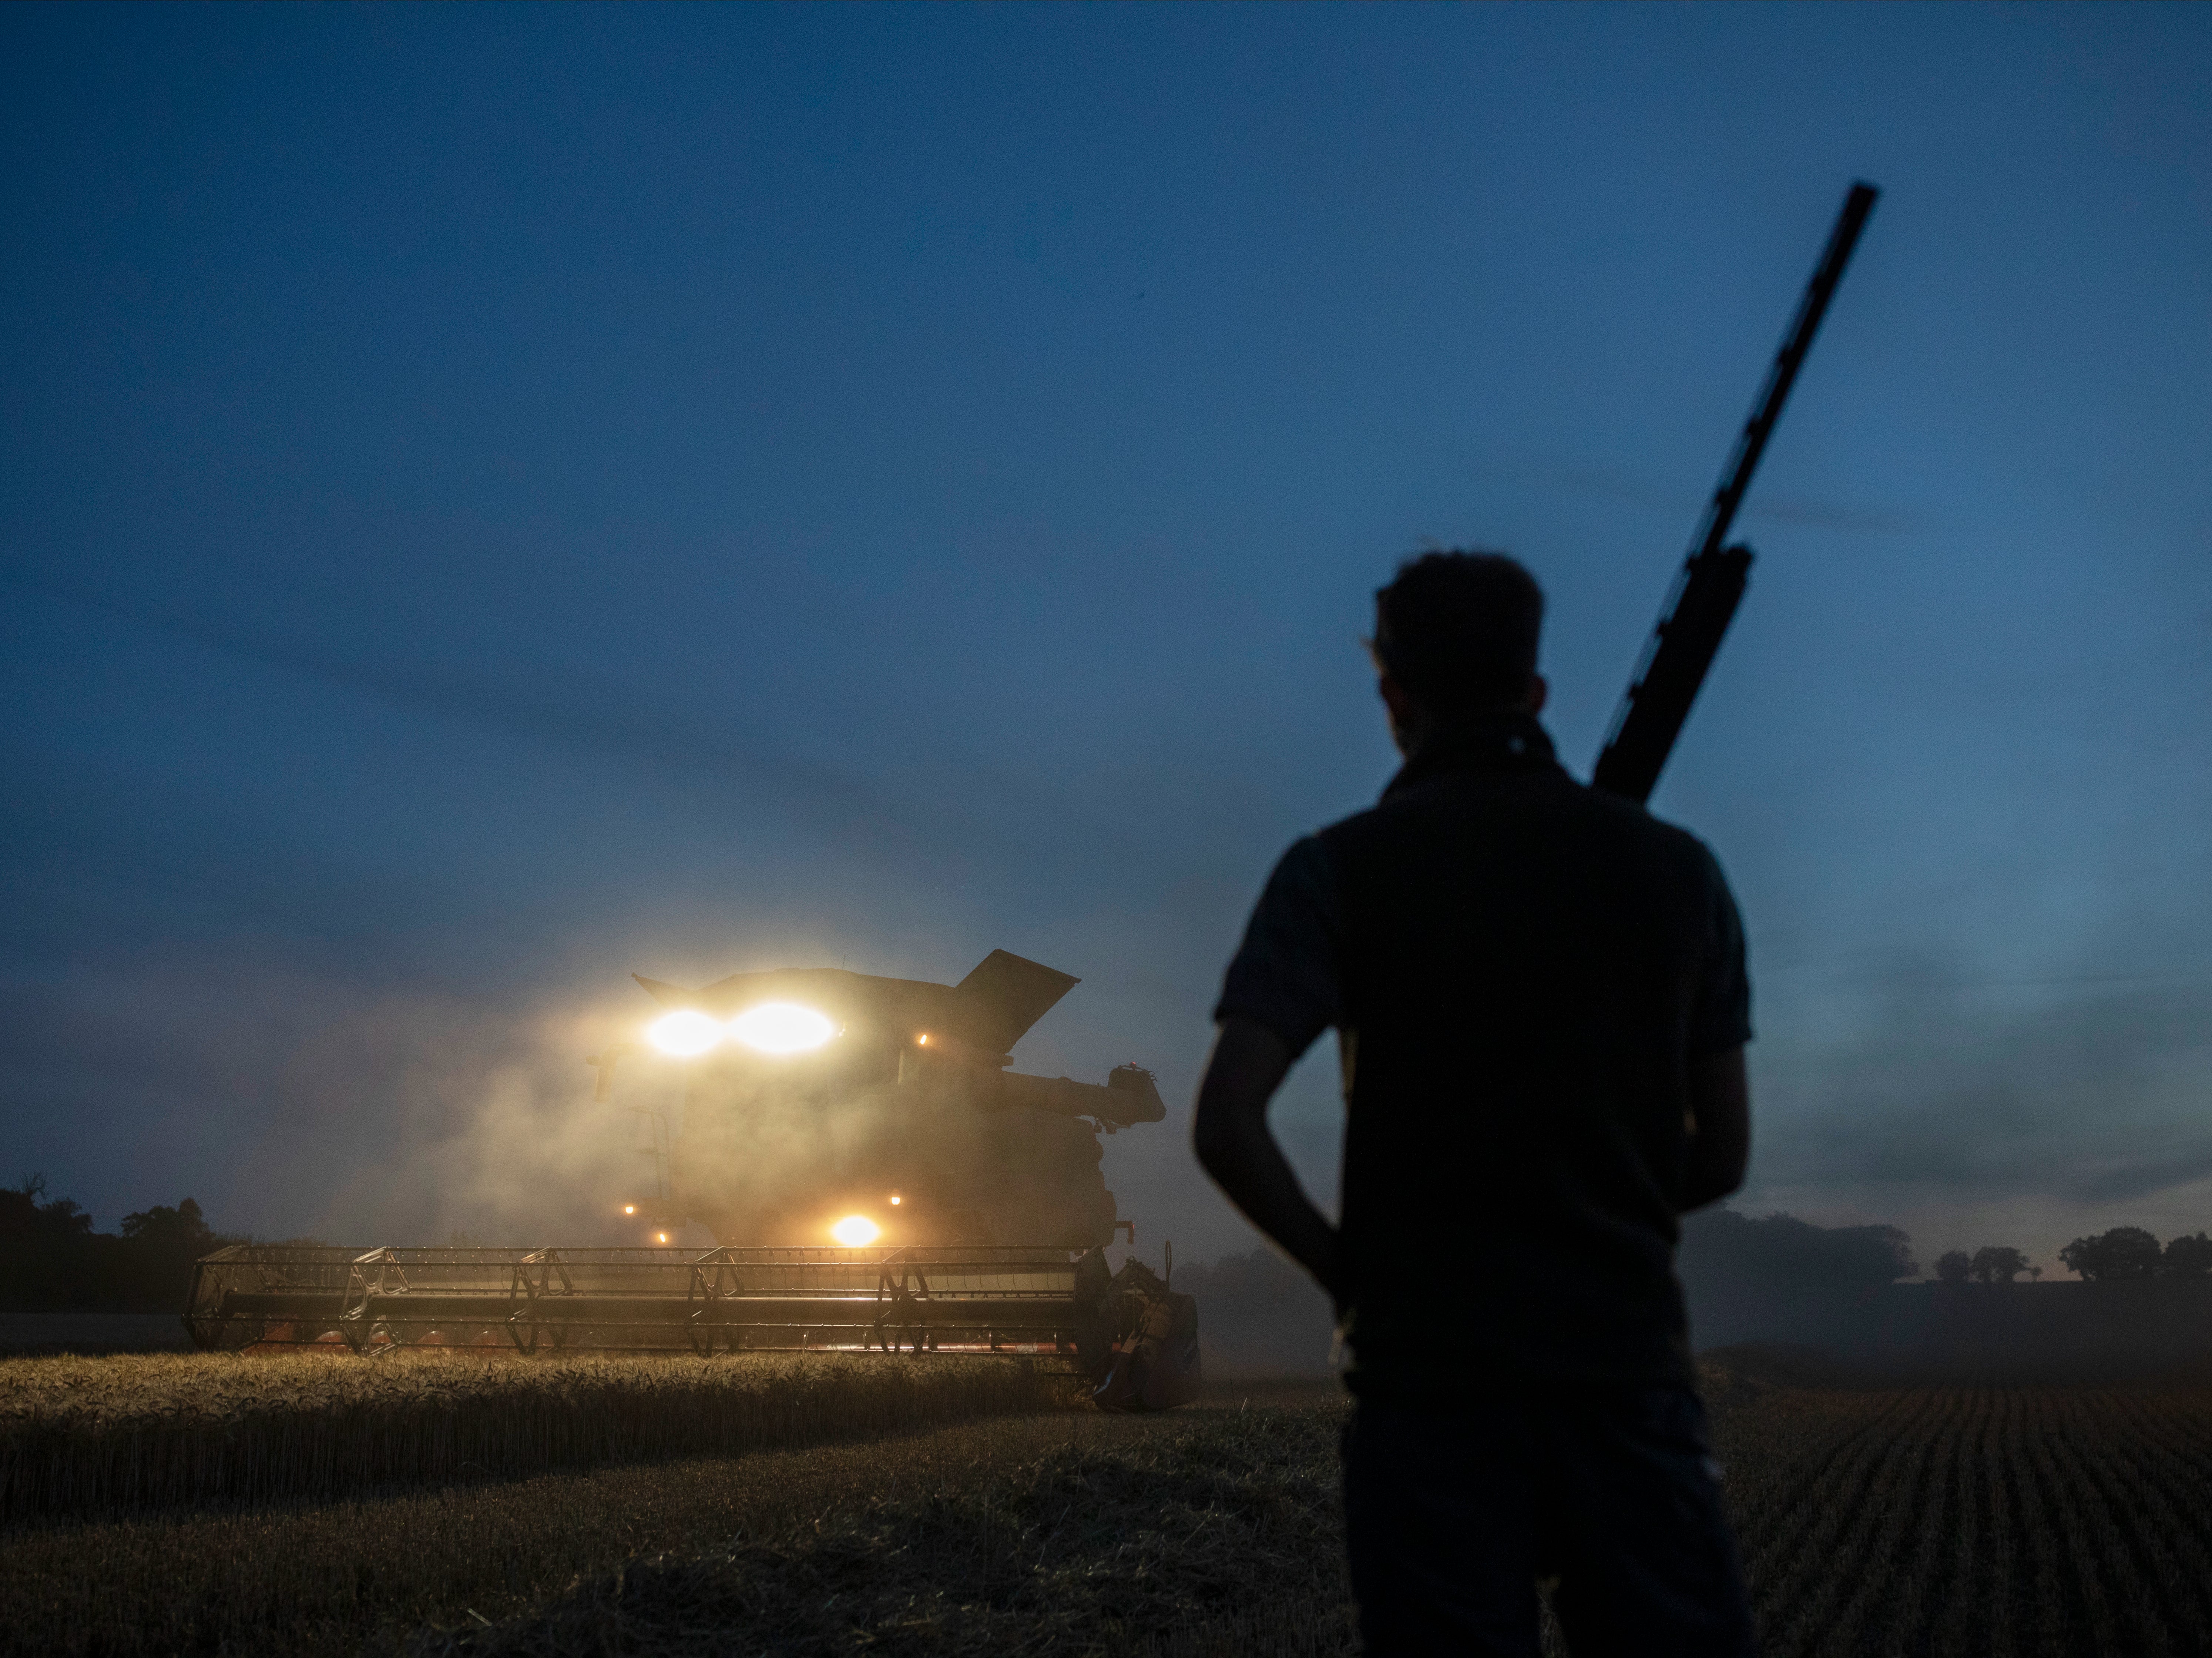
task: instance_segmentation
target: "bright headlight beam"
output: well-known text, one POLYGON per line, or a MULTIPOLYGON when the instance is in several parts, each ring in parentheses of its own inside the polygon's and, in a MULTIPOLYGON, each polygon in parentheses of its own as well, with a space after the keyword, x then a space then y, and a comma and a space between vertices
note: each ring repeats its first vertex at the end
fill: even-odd
POLYGON ((726 1034, 724 1027, 703 1013, 688 1009, 666 1014, 648 1029, 648 1038, 659 1051, 678 1057, 692 1057, 705 1053, 718 1044, 726 1034))
POLYGON ((867 1218, 859 1215, 850 1215, 836 1223, 830 1229, 831 1235, 841 1246, 855 1248, 862 1248, 874 1242, 880 1235, 880 1228, 867 1218))
POLYGON ((790 1054, 820 1047, 836 1035, 836 1027, 827 1017, 813 1009, 787 1002, 770 1002, 756 1005, 730 1022, 728 1033, 759 1051, 773 1054, 790 1054))

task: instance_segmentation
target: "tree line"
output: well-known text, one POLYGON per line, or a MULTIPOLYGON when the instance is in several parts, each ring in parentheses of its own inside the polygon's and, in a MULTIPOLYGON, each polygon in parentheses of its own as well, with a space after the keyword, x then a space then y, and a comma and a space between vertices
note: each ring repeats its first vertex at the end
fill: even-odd
POLYGON ((2162 1249, 2154 1236, 2142 1228, 2122 1227, 2098 1235, 2074 1240, 2059 1252, 2062 1262, 2084 1279, 2120 1279, 2158 1278, 2196 1278, 2212 1274, 2212 1240, 2203 1230, 2171 1239, 2162 1249))
POLYGON ((118 1234, 95 1232, 92 1216, 67 1198, 47 1199, 46 1177, 33 1174, 12 1188, 0 1188, 0 1311, 182 1312, 189 1290, 192 1266, 198 1259, 239 1239, 219 1234, 209 1225, 198 1204, 188 1196, 173 1206, 158 1206, 124 1217, 118 1234))
MULTIPOLYGON (((2212 1274, 2212 1239, 2203 1230, 2169 1240, 2162 1248, 2154 1234, 2138 1227, 2118 1227, 2104 1233, 2075 1239, 2058 1252, 2062 1262, 2085 1281, 2198 1278, 2212 1274)), ((1949 1284, 2010 1283, 2024 1272, 2034 1278, 2041 1274, 2021 1250, 2007 1246, 1984 1246, 1972 1254, 1954 1249, 1940 1257, 1935 1268, 1938 1279, 1949 1284)))

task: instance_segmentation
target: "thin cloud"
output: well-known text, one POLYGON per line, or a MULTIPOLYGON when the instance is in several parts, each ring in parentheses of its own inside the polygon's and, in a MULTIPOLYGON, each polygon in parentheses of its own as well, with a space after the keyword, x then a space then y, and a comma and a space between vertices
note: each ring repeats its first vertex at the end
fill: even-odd
MULTIPOLYGON (((1706 504, 1708 495, 1657 485, 1626 473, 1602 469, 1547 466, 1537 468, 1473 468, 1474 475, 1495 482, 1527 485, 1556 493, 1586 496, 1680 514, 1686 529, 1706 504)), ((1778 498, 1754 491, 1739 513, 1743 520, 1786 523, 1866 534, 1893 535, 1915 532, 1932 527, 1925 515, 1795 497, 1778 498)))
POLYGON ((805 762, 736 736, 721 726, 658 709, 642 717, 629 712, 637 699, 612 687, 592 686, 589 702, 549 696, 541 691, 440 664, 368 660, 195 620, 149 611, 12 575, 9 579, 41 596, 257 664, 429 713, 486 726, 547 744, 684 769, 689 775, 708 768, 727 777, 784 787, 830 810, 878 822, 893 809, 890 800, 847 774, 805 762))
POLYGON ((1164 829, 1146 835, 1102 815, 1077 810, 1064 795, 1027 779, 948 758, 934 767, 938 786, 892 792, 840 768, 807 762, 732 731, 726 724, 655 707, 633 689, 592 682, 570 667, 561 670, 569 695, 437 663, 371 660, 190 618, 162 615, 11 574, 3 578, 47 598, 265 667, 546 745, 643 766, 685 786, 729 784, 772 791, 817 829, 877 850, 968 861, 1048 839, 1064 847, 1142 862, 1173 851, 1173 835, 1164 829))
POLYGON ((2061 993, 2007 1006, 1978 994, 1987 981, 1937 973, 1919 963, 1899 967, 1850 1035, 1778 1053, 1765 1064, 1772 1128, 1759 1173, 1762 1182, 1797 1191, 1872 1189, 1972 1202, 2035 1193, 2069 1202, 2100 1203, 2155 1196, 2212 1174, 2212 1129, 2203 1108, 2212 1090, 2212 1013, 2185 975, 2093 975, 2051 981, 2061 993))

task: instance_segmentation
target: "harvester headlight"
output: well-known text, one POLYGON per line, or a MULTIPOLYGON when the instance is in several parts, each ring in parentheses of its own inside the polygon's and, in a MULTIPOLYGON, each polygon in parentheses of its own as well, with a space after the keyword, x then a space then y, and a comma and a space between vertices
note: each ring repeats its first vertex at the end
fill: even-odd
POLYGON ((656 1048, 676 1057, 692 1057, 705 1053, 718 1044, 726 1033, 724 1027, 703 1013, 690 1010, 671 1012, 652 1024, 647 1034, 656 1048))
POLYGON ((728 1032, 755 1049, 771 1054, 790 1054, 821 1047, 836 1033, 833 1023, 819 1011, 792 1003, 772 1002, 757 1005, 731 1022, 728 1032))
POLYGON ((836 1223, 830 1229, 831 1235, 842 1247, 856 1248, 865 1247, 873 1242, 880 1235, 880 1228, 866 1216, 850 1215, 836 1223))

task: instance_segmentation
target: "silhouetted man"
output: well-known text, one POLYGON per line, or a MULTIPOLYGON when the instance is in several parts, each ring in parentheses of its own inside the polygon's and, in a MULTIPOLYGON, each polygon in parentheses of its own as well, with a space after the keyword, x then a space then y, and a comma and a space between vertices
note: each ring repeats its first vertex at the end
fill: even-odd
POLYGON ((1751 1625, 1696 1394, 1683 1300, 1672 1266, 1680 1214, 1735 1190, 1748 1155, 1748 992, 1740 920, 1717 863, 1696 838, 1568 776, 1537 720, 1547 688, 1535 671, 1543 595, 1520 564, 1497 554, 1446 553, 1410 560, 1378 596, 1372 651, 1402 767, 1376 806, 1295 844, 1273 872, 1227 975, 1195 1119, 1198 1157, 1237 1206, 1329 1290, 1347 1333, 1356 1414, 1346 1438, 1346 1502, 1352 1581, 1369 1653, 1538 1654, 1537 1579, 1557 1577, 1554 1602, 1576 1656, 1734 1658, 1753 1650, 1751 1625), (1308 1200, 1267 1127, 1266 1108, 1292 1063, 1329 1026, 1339 1031, 1347 1114, 1339 1227, 1308 1200))

